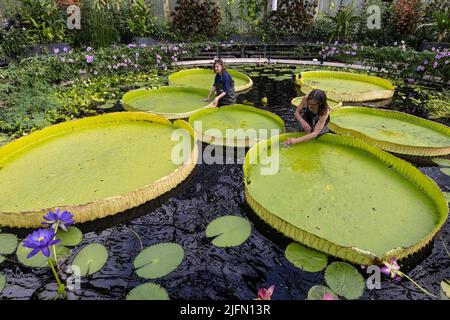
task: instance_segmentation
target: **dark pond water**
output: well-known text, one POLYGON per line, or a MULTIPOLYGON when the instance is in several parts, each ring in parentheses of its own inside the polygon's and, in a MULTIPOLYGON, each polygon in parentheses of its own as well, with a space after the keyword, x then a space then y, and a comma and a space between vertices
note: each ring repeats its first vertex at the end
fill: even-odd
MULTIPOLYGON (((315 273, 304 272, 292 266, 284 256, 285 248, 291 241, 269 227, 255 216, 246 204, 243 191, 243 172, 240 164, 226 165, 210 165, 202 164, 197 166, 189 178, 168 193, 139 207, 105 219, 79 225, 85 236, 80 246, 99 241, 108 248, 110 256, 104 268, 95 274, 82 280, 81 289, 70 293, 70 299, 123 299, 131 289, 150 280, 140 279, 134 272, 133 261, 141 250, 140 243, 131 230, 138 234, 145 247, 162 242, 177 242, 185 249, 185 256, 180 266, 173 272, 163 278, 152 281, 166 288, 171 299, 254 299, 258 288, 276 285, 273 299, 305 299, 308 291, 313 285, 325 284, 323 272, 315 273), (216 248, 205 236, 204 230, 209 222, 222 215, 235 215, 250 218, 253 229, 250 238, 240 246, 232 248, 216 248)), ((31 269, 23 266, 12 256, 1 265, 1 272, 7 276, 8 284, 0 295, 1 299, 52 299, 56 290, 56 285, 49 269, 31 269)), ((443 241, 449 249, 450 225, 448 221, 430 246, 411 260, 406 268, 410 276, 433 293, 438 294, 440 281, 450 276, 450 258, 445 251, 443 241)), ((251 102, 264 109, 274 112, 285 120, 287 131, 295 131, 297 127, 289 101, 297 95, 293 80, 274 81, 263 77, 256 77, 253 90, 238 96, 238 102, 251 102), (259 103, 262 97, 268 97, 269 106, 264 108, 259 103)), ((396 283, 385 279, 380 290, 366 290, 362 299, 430 299, 407 280, 396 283)), ((421 171, 435 180, 444 191, 450 191, 450 180, 436 167, 423 167, 421 171)), ((2 230, 14 232, 23 238, 29 230, 2 230)))

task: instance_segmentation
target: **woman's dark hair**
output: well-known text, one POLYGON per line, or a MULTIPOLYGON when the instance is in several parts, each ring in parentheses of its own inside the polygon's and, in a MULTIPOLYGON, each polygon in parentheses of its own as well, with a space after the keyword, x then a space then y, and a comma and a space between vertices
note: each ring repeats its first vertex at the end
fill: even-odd
POLYGON ((327 98, 325 92, 319 89, 315 89, 309 93, 307 97, 307 101, 313 100, 317 101, 319 105, 318 114, 321 116, 325 114, 328 108, 327 98))
POLYGON ((226 66, 223 60, 221 59, 216 59, 213 64, 213 69, 214 69, 216 64, 218 64, 222 67, 222 71, 223 73, 226 69, 226 66))

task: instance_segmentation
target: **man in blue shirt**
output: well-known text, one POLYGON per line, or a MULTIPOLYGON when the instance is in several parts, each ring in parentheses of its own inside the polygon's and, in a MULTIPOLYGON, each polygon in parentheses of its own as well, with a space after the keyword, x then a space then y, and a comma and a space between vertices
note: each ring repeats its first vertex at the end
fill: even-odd
POLYGON ((216 73, 214 83, 210 92, 208 96, 204 101, 210 101, 210 96, 216 91, 216 96, 213 103, 217 106, 230 105, 236 103, 236 99, 234 85, 234 81, 230 74, 226 70, 226 66, 222 60, 214 60, 214 69, 216 73))

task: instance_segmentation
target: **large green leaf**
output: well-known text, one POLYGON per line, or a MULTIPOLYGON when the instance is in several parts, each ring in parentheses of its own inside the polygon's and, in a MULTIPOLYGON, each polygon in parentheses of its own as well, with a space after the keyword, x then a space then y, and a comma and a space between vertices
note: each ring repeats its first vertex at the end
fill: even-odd
POLYGON ((450 168, 440 168, 441 172, 442 172, 447 175, 450 176, 450 168))
POLYGON ((334 292, 329 288, 325 286, 319 285, 314 285, 308 292, 307 299, 310 300, 323 300, 325 296, 326 295, 330 295, 333 299, 338 300, 338 298, 334 292))
POLYGON ((101 244, 97 243, 93 243, 86 246, 81 249, 75 257, 72 262, 72 266, 76 266, 80 268, 80 276, 86 276, 92 274, 100 270, 105 264, 108 259, 108 252, 105 246, 101 244))
MULTIPOLYGON (((32 250, 31 248, 27 248, 23 246, 23 240, 19 245, 16 252, 17 257, 19 261, 24 265, 30 267, 35 267, 40 268, 48 266, 48 258, 40 252, 33 256, 32 258, 28 259, 27 256, 32 250)), ((61 261, 65 260, 70 255, 71 251, 69 248, 58 245, 57 244, 55 248, 58 260, 61 261)), ((49 256, 54 260, 53 248, 50 251, 51 255, 49 256)))
POLYGON ((328 266, 325 272, 325 280, 327 284, 335 293, 348 299, 357 299, 362 296, 365 286, 364 278, 362 276, 358 271, 358 270, 349 264, 344 262, 334 262, 328 266))
POLYGON ((189 117, 189 122, 194 128, 203 142, 212 144, 242 147, 251 145, 258 141, 280 133, 284 132, 284 122, 280 117, 270 112, 253 107, 240 104, 225 106, 218 108, 212 108, 198 111, 189 117))
POLYGON ((0 181, 7 186, 0 194, 0 225, 11 225, 35 227, 41 224, 43 210, 61 207, 75 215, 77 223, 123 211, 152 199, 172 188, 188 175, 194 164, 182 162, 193 157, 186 151, 176 161, 171 158, 174 147, 179 146, 179 141, 171 140, 172 135, 175 131, 185 133, 185 142, 194 149, 192 128, 185 121, 170 122, 163 117, 139 112, 117 112, 65 122, 42 129, 5 145, 0 148, 0 181), (58 162, 53 161, 49 158, 51 154, 59 154, 58 162), (9 156, 17 153, 20 149, 20 156, 9 156), (26 213, 27 219, 22 218, 26 213))
POLYGON ((353 138, 327 134, 311 141, 300 143, 287 147, 282 146, 286 139, 304 136, 300 133, 290 133, 261 142, 252 147, 247 153, 244 166, 246 200, 256 213, 275 228, 292 239, 306 246, 357 264, 373 264, 380 260, 385 261, 400 254, 407 255, 419 250, 425 239, 431 239, 442 226, 448 215, 448 207, 441 191, 433 181, 407 162, 353 138))
POLYGON ((184 256, 184 250, 179 244, 173 243, 161 243, 149 247, 140 252, 134 262, 134 266, 136 269, 136 273, 141 277, 148 279, 160 278, 168 274, 176 269, 182 261, 184 256))
POLYGON ((167 290, 158 285, 153 283, 145 283, 131 290, 127 296, 125 300, 169 300, 167 290))
POLYGON ((12 254, 16 249, 18 244, 18 240, 16 235, 10 234, 6 234, 0 233, 0 254, 9 255, 7 254, 12 254))
POLYGON ((6 284, 6 279, 5 275, 1 274, 0 275, 0 293, 2 292, 6 284))
POLYGON ((296 267, 308 272, 318 272, 326 268, 328 261, 327 257, 325 254, 301 245, 295 242, 290 243, 285 250, 285 255, 288 260, 296 267))
POLYGON ((75 227, 70 227, 66 232, 62 230, 59 230, 56 236, 56 238, 61 240, 60 245, 65 246, 75 246, 79 244, 82 240, 83 236, 82 232, 77 228, 75 227))
POLYGON ((344 135, 350 135, 363 140, 370 144, 387 151, 403 154, 419 156, 430 156, 446 154, 450 154, 450 129, 444 125, 420 118, 404 113, 388 110, 359 107, 344 107, 336 110, 331 113, 330 128, 333 132, 344 135))
POLYGON ((228 247, 237 246, 241 244, 247 240, 251 233, 251 226, 250 222, 246 219, 241 217, 235 216, 223 216, 214 220, 207 226, 206 231, 206 236, 210 238, 214 237, 212 244, 219 247, 228 247))

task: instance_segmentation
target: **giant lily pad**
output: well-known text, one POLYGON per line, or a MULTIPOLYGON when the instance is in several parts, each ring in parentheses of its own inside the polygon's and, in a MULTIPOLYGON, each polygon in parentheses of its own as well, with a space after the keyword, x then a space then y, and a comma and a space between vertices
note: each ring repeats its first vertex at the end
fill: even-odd
POLYGON ((72 262, 72 267, 75 266, 80 268, 80 275, 85 276, 90 275, 100 270, 105 264, 108 258, 108 252, 106 248, 101 244, 97 243, 93 243, 86 246, 81 249, 75 257, 72 262))
POLYGON ((10 234, 4 234, 0 233, 0 254, 6 255, 11 254, 16 250, 18 244, 18 240, 16 235, 10 234))
POLYGON ((418 251, 430 242, 446 220, 448 213, 448 205, 436 183, 405 161, 354 138, 327 134, 308 142, 280 148, 278 140, 282 142, 291 137, 301 137, 303 133, 292 133, 278 136, 254 145, 247 153, 244 165, 245 193, 247 202, 258 215, 273 227, 294 240, 309 247, 352 262, 363 265, 375 264, 395 258, 400 259, 418 251))
POLYGON ((393 98, 395 88, 391 82, 385 79, 379 77, 347 72, 327 71, 309 71, 301 73, 301 77, 297 77, 296 83, 301 86, 301 91, 306 94, 315 89, 319 89, 324 90, 328 97, 337 101, 348 102, 361 102, 393 98))
POLYGON ((186 177, 194 167, 197 155, 192 129, 186 121, 178 120, 172 124, 161 116, 142 113, 120 112, 70 121, 51 126, 16 140, 0 148, 0 180, 2 184, 2 191, 0 195, 0 225, 27 227, 36 227, 41 225, 42 217, 47 211, 54 211, 58 208, 72 212, 75 222, 84 222, 120 212, 155 198, 174 187, 186 177), (172 155, 175 146, 180 145, 180 141, 172 140, 172 133, 184 134, 185 142, 189 142, 193 152, 185 152, 173 160, 172 155))
MULTIPOLYGON (((331 110, 333 110, 342 107, 342 102, 339 102, 328 98, 327 101, 328 104, 331 110)), ((291 105, 295 107, 298 107, 302 100, 303 96, 298 97, 294 98, 291 101, 291 105)))
POLYGON ((170 300, 168 295, 167 290, 156 284, 152 283, 145 283, 131 290, 127 296, 125 300, 170 300))
MULTIPOLYGON (((212 88, 214 81, 215 73, 212 69, 194 68, 179 71, 170 75, 169 78, 169 84, 175 86, 183 86, 200 88, 208 90, 212 88)), ((235 84, 235 92, 243 91, 249 89, 253 84, 251 78, 244 74, 235 70, 227 69, 227 71, 233 79, 235 84)))
POLYGON ((203 142, 218 145, 223 145, 233 147, 245 147, 253 145, 257 141, 268 138, 271 136, 284 132, 284 122, 280 117, 272 113, 254 107, 238 104, 218 108, 202 110, 195 113, 189 117, 189 121, 200 138, 203 142))
POLYGON ((176 269, 182 261, 184 256, 184 250, 179 244, 173 243, 161 243, 149 247, 140 252, 134 261, 134 265, 136 269, 136 273, 141 277, 148 279, 153 279, 163 277, 176 269))
POLYGON ((400 154, 425 157, 445 155, 450 154, 450 128, 437 123, 400 112, 360 107, 343 107, 331 113, 330 129, 338 134, 354 136, 384 150, 400 154))
POLYGON ((147 88, 143 88, 127 92, 122 99, 122 103, 125 109, 131 111, 142 111, 161 115, 168 119, 172 119, 187 118, 194 112, 202 109, 214 107, 213 102, 204 102, 203 100, 208 96, 209 90, 196 88, 182 87, 160 87, 162 88, 152 90, 147 88))
POLYGON ((324 254, 315 250, 308 248, 297 243, 293 242, 286 247, 285 254, 286 258, 296 267, 308 272, 318 272, 326 268, 328 261, 327 256, 324 254))
POLYGON ((326 269, 325 274, 325 280, 327 284, 335 293, 348 299, 357 299, 362 296, 365 286, 364 278, 362 276, 354 267, 347 263, 343 262, 334 262, 326 269))
POLYGON ((247 240, 251 233, 251 227, 250 222, 246 219, 241 217, 235 216, 223 216, 216 219, 209 223, 206 229, 206 236, 210 238, 214 238, 212 242, 215 246, 222 247, 228 247, 237 246, 241 244, 247 240))

